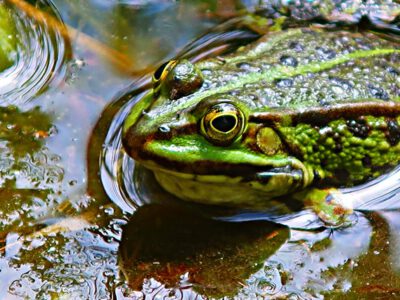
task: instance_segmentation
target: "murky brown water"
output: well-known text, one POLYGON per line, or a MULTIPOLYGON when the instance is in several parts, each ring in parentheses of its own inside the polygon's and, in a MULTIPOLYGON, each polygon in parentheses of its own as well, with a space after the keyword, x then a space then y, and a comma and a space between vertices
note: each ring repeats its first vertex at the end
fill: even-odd
MULTIPOLYGON (((155 183, 151 173, 137 167, 121 150, 120 127, 127 113, 149 84, 148 74, 159 64, 183 51, 187 56, 200 58, 207 53, 218 53, 255 38, 255 34, 227 25, 217 28, 192 45, 188 43, 218 24, 256 6, 252 1, 80 1, 76 0, 28 1, 8 0, 10 15, 15 21, 19 42, 14 66, 0 73, 0 92, 2 105, 0 113, 0 299, 182 299, 198 299, 213 297, 307 299, 335 298, 361 299, 386 299, 400 297, 400 233, 399 211, 355 213, 353 226, 339 230, 319 229, 311 215, 306 210, 276 221, 292 227, 276 224, 263 213, 218 210, 196 205, 184 204, 162 191, 155 183), (292 228, 318 228, 312 232, 292 228)), ((369 210, 382 209, 383 198, 391 197, 390 208, 398 208, 398 173, 395 173, 390 192, 371 197, 378 200, 361 208, 369 210)), ((363 192, 366 198, 379 189, 374 185, 353 193, 363 192)))

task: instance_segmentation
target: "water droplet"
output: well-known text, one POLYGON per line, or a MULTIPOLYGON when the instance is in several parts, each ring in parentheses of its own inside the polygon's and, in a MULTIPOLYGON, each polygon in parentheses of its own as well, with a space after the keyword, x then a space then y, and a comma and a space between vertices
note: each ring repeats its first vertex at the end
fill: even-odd
POLYGON ((109 216, 112 216, 114 213, 114 208, 110 207, 107 207, 104 209, 104 213, 109 216))

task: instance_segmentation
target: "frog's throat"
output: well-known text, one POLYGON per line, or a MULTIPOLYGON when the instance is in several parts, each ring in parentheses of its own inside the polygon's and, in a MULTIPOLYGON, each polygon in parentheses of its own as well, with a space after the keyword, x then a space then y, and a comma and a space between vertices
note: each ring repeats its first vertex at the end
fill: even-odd
MULTIPOLYGON (((228 200, 239 205, 243 200, 243 204, 248 201, 248 197, 261 198, 265 200, 271 199, 303 189, 311 184, 314 179, 314 174, 312 169, 306 166, 300 161, 294 158, 288 158, 286 166, 265 166, 265 171, 254 172, 253 174, 241 175, 237 172, 233 175, 226 172, 228 174, 197 174, 180 172, 159 165, 153 161, 146 161, 140 162, 143 166, 153 171, 157 180, 164 189, 181 199, 205 203, 213 202, 218 203, 223 203, 228 200)), ((261 200, 254 200, 258 203, 261 200)))
POLYGON ((156 169, 152 168, 158 183, 168 192, 183 200, 200 203, 247 208, 266 208, 270 206, 281 196, 295 192, 302 189, 312 181, 312 171, 304 169, 302 175, 282 172, 272 170, 268 172, 261 173, 251 179, 238 176, 234 177, 223 175, 197 175, 177 172, 164 169, 156 169))

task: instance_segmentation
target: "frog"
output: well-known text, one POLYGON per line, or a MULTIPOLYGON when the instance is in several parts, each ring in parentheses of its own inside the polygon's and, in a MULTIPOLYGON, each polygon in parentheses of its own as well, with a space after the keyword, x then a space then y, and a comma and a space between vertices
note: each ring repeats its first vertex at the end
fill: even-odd
POLYGON ((122 143, 127 154, 140 164, 153 172, 156 179, 163 189, 182 200, 204 204, 249 209, 274 208, 288 199, 292 199, 313 210, 326 226, 337 227, 343 226, 353 210, 351 197, 341 192, 341 188, 357 186, 387 173, 400 163, 400 47, 395 41, 369 31, 355 31, 312 26, 301 26, 270 32, 226 55, 208 58, 195 62, 185 59, 174 59, 166 62, 154 72, 152 89, 135 104, 125 120, 122 131, 122 143))

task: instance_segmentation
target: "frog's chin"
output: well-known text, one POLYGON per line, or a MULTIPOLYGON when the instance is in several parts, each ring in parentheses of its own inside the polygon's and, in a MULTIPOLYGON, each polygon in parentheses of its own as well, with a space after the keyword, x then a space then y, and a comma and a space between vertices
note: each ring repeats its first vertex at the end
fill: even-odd
POLYGON ((270 207, 277 198, 290 193, 301 188, 301 183, 302 179, 289 173, 269 171, 268 179, 258 180, 255 177, 251 180, 240 177, 231 177, 223 175, 197 175, 182 173, 161 169, 153 170, 156 179, 161 186, 168 192, 183 200, 206 204, 245 208, 265 208, 270 207))

